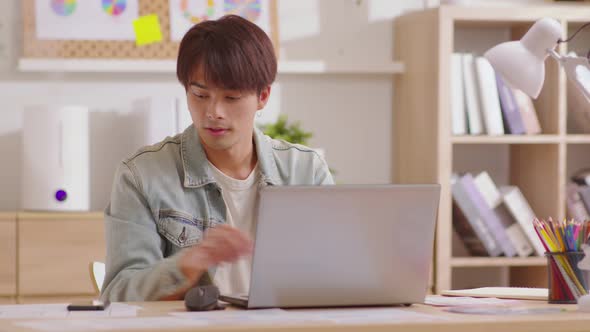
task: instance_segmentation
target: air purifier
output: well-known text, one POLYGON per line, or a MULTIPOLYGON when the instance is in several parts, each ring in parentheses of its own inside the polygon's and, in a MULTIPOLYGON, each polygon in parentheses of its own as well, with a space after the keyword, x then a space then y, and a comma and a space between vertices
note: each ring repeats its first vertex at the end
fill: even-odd
POLYGON ((89 111, 87 107, 79 106, 31 106, 24 109, 23 133, 22 188, 21 206, 24 210, 49 211, 89 211, 89 111))

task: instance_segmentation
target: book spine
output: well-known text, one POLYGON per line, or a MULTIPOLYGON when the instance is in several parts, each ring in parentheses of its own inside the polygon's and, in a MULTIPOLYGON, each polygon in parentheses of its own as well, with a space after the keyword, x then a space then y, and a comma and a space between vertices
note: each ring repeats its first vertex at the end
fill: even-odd
MULTIPOLYGON (((496 240, 481 218, 478 208, 470 195, 466 190, 460 178, 452 187, 452 193, 453 199, 465 218, 471 226, 472 230, 478 237, 485 248, 485 250, 489 256, 499 256, 502 252, 502 250, 496 241, 496 240)), ((461 214, 458 214, 457 216, 460 221, 461 214)))
POLYGON ((494 70, 488 60, 483 57, 477 57, 475 60, 475 65, 478 89, 480 98, 480 107, 484 120, 485 128, 488 135, 504 135, 505 132, 502 118, 502 114, 500 106, 495 74, 494 70))
POLYGON ((507 86, 500 74, 496 73, 496 80, 502 113, 507 130, 510 134, 521 135, 526 133, 522 117, 511 88, 507 86))
POLYGON ((536 255, 543 256, 545 250, 534 229, 533 222, 535 215, 519 188, 515 187, 503 187, 501 190, 504 201, 510 212, 522 228, 536 252, 536 255))
POLYGON ((489 207, 501 222, 508 237, 516 250, 517 254, 522 257, 530 256, 533 252, 533 249, 526 236, 521 228, 511 215, 504 203, 498 188, 488 173, 484 171, 479 174, 475 177, 474 182, 489 207))
POLYGON ((462 53, 454 53, 451 57, 451 98, 452 120, 452 133, 455 135, 463 135, 467 134, 466 113, 465 106, 463 82, 462 57, 462 53))
POLYGON ((504 203, 502 203, 494 209, 495 213, 501 221, 504 226, 509 239, 510 239, 514 246, 519 257, 527 257, 534 253, 534 250, 526 235, 521 227, 513 218, 504 203))
POLYGON ((527 134, 532 135, 541 133, 541 129, 534 105, 530 97, 522 91, 517 89, 512 89, 517 104, 522 116, 524 126, 527 134))
POLYGON ((475 71, 474 66, 474 59, 472 54, 464 54, 462 58, 463 62, 463 75, 464 85, 465 101, 468 117, 469 133, 472 135, 478 135, 483 134, 483 126, 476 87, 475 71))
POLYGON ((460 179, 459 181, 463 186, 466 192, 471 198, 482 219, 507 257, 511 257, 516 255, 516 251, 507 235, 501 222, 486 203, 484 198, 478 190, 473 178, 472 174, 467 174, 460 179))
MULTIPOLYGON (((471 224, 458 205, 455 200, 453 203, 453 227, 461 239, 469 253, 473 256, 486 256, 490 255, 486 247, 483 242, 480 238, 475 230, 473 225, 471 224)), ((484 236, 492 236, 488 233, 484 236)), ((478 227, 484 227, 483 224, 478 227)))

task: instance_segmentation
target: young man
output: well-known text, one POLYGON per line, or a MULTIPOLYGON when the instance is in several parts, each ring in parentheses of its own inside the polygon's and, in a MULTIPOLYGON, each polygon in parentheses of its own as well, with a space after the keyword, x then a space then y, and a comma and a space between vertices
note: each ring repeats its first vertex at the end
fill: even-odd
POLYGON ((177 76, 185 89, 193 124, 181 134, 140 150, 121 164, 116 172, 110 202, 105 211, 107 247, 106 276, 101 294, 105 301, 135 301, 181 299, 191 287, 213 282, 225 293, 248 293, 250 273, 250 258, 255 225, 254 214, 258 189, 268 185, 321 185, 333 183, 327 164, 317 153, 306 147, 271 139, 254 128, 254 117, 267 103, 276 74, 277 63, 272 44, 266 34, 254 24, 238 16, 227 16, 218 20, 199 23, 189 30, 180 44, 177 66, 177 76))

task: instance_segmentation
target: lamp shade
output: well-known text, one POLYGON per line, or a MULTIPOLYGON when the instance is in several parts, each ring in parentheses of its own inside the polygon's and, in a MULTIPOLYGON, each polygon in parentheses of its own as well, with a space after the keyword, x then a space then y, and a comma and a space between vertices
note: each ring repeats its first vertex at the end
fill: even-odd
POLYGON ((484 55, 495 69, 512 87, 520 89, 528 95, 534 98, 538 97, 543 85, 545 74, 545 69, 544 62, 549 54, 547 51, 553 49, 562 35, 562 29, 560 23, 554 19, 544 18, 536 22, 519 41, 512 41, 503 43, 496 46, 487 51, 484 55))

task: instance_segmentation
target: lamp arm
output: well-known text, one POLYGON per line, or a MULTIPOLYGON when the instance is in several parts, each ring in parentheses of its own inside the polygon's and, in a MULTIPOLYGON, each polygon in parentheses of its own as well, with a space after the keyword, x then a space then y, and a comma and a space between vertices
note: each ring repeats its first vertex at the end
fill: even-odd
POLYGON ((553 49, 547 49, 547 53, 553 58, 557 61, 561 63, 563 60, 562 56, 553 49))

